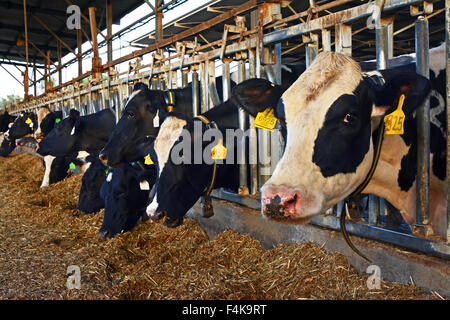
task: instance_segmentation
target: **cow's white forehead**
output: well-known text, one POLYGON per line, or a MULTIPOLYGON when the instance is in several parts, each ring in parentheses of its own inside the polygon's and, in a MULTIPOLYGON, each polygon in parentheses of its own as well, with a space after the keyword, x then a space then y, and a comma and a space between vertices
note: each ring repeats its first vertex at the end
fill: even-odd
MULTIPOLYGON (((177 141, 181 134, 183 129, 187 122, 185 120, 179 119, 175 117, 169 116, 165 120, 162 124, 158 133, 158 135, 154 142, 154 149, 157 156, 158 166, 158 176, 160 176, 164 167, 168 160, 170 155, 170 152, 175 142, 177 141)), ((147 208, 146 211, 149 216, 152 216, 155 212, 158 206, 157 194, 156 194, 147 208)))
POLYGON ((187 121, 171 116, 166 118, 162 124, 154 143, 154 148, 158 159, 159 171, 160 175, 164 166, 167 162, 169 158, 172 147, 181 135, 183 127, 186 125, 187 121))

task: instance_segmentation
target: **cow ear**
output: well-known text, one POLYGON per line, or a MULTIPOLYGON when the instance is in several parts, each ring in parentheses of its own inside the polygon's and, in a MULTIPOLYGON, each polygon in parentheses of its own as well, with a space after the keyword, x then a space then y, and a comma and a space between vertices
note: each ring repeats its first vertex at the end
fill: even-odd
POLYGON ((141 82, 136 83, 133 87, 133 91, 148 89, 148 87, 145 83, 141 82))
POLYGON ((402 108, 405 115, 407 116, 413 113, 424 101, 430 92, 431 88, 431 83, 427 78, 414 72, 407 72, 395 76, 382 86, 375 86, 374 94, 375 106, 372 111, 372 117, 383 116, 392 112, 397 108, 401 96, 404 95, 405 97, 402 108))
POLYGON ((232 91, 232 98, 231 98, 236 105, 243 108, 247 112, 254 117, 260 112, 261 112, 268 108, 275 108, 282 94, 282 88, 264 79, 250 79, 245 81, 244 81, 234 87, 232 91))
POLYGON ((76 119, 79 118, 80 114, 80 112, 79 111, 75 109, 71 109, 69 113, 69 117, 72 117, 76 119))

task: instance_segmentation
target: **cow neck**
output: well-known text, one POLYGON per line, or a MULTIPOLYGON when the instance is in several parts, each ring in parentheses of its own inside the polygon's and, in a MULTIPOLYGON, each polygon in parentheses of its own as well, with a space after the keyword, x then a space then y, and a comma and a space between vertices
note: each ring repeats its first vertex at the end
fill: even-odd
MULTIPOLYGON (((384 120, 382 119, 377 132, 376 139, 374 142, 374 149, 373 160, 369 171, 367 175, 363 181, 350 195, 345 201, 345 205, 348 206, 349 202, 354 202, 356 197, 365 189, 370 182, 373 176, 378 164, 381 152, 382 145, 384 138, 385 127, 384 120)), ((371 260, 369 259, 356 248, 351 241, 346 229, 345 222, 346 216, 346 212, 341 212, 340 219, 340 228, 345 240, 351 249, 356 253, 367 261, 371 262, 371 260)), ((378 75, 374 75, 369 77, 375 84, 379 85, 383 85, 385 81, 383 77, 378 75)))

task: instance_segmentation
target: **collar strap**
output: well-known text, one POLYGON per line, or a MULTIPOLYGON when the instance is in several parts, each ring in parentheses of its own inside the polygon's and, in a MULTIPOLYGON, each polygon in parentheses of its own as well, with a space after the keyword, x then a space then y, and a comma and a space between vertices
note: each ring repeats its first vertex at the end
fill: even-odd
MULTIPOLYGON (((204 196, 209 197, 210 194, 214 186, 216 177, 217 165, 216 161, 214 159, 213 170, 211 181, 208 187, 205 191, 203 195, 204 196)), ((194 118, 196 118, 202 121, 206 126, 213 125, 217 130, 218 128, 217 124, 213 121, 212 122, 204 116, 203 115, 199 115, 194 118)))
POLYGON ((169 113, 173 111, 175 104, 175 95, 173 91, 167 90, 169 91, 164 92, 164 99, 166 103, 167 107, 167 110, 169 113))
MULTIPOLYGON (((371 167, 368 174, 362 183, 353 191, 349 197, 351 201, 365 189, 369 183, 372 178, 377 166, 381 152, 382 143, 383 143, 385 127, 383 119, 382 120, 379 129, 376 142, 375 143, 375 147, 373 159, 371 167)), ((355 252, 366 260, 370 262, 370 260, 355 247, 351 241, 345 226, 346 212, 341 212, 340 221, 340 228, 346 242, 354 252, 355 252)), ((348 206, 348 201, 345 201, 345 205, 348 206)))

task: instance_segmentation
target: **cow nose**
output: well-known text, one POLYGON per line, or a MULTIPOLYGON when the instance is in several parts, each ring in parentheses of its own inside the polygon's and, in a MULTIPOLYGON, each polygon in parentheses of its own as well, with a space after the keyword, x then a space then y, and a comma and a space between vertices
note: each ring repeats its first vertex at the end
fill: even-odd
POLYGON ((110 237, 109 235, 109 231, 107 230, 100 230, 99 233, 100 237, 105 240, 109 238, 110 237))
POLYGON ((263 213, 268 217, 282 217, 284 216, 283 207, 280 196, 277 194, 274 196, 265 196, 263 195, 261 199, 263 205, 262 210, 263 208, 263 213))
POLYGON ((106 166, 108 161, 108 156, 106 154, 102 153, 99 154, 99 159, 103 164, 104 165, 106 166))

